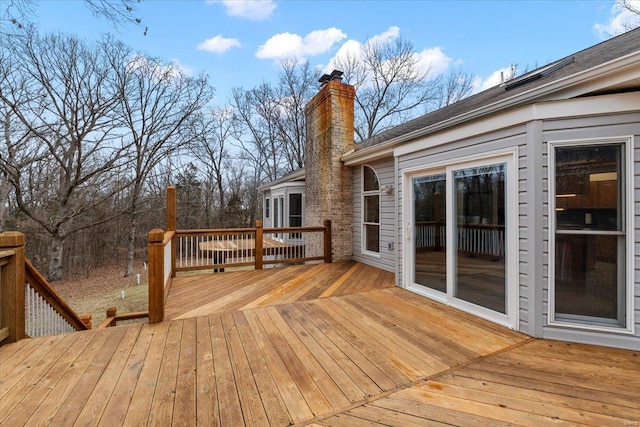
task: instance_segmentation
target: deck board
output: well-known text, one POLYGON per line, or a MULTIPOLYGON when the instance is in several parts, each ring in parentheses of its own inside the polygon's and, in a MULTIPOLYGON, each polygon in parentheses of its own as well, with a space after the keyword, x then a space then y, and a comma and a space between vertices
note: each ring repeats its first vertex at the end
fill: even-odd
POLYGON ((181 275, 174 278, 169 294, 165 314, 165 319, 174 319, 201 316, 216 312, 247 309, 341 295, 378 289, 395 287, 395 279, 393 274, 379 269, 355 262, 341 262, 343 263, 290 266, 286 268, 227 272, 196 276, 192 275, 181 275), (278 279, 274 280, 276 274, 278 279))
MULTIPOLYGON (((640 377, 640 356, 637 352, 534 339, 389 285, 388 274, 354 262, 334 265, 298 266, 265 272, 231 272, 215 275, 236 284, 224 283, 213 291, 220 298, 234 293, 211 313, 154 324, 139 324, 26 340, 0 347, 0 425, 91 425, 110 426, 149 425, 264 426, 310 425, 314 426, 533 425, 559 424, 622 425, 639 421, 640 377)), ((207 293, 196 285, 202 308, 214 302, 201 296, 207 293)), ((181 307, 188 312, 199 308, 185 297, 181 307)), ((186 291, 177 287, 172 297, 186 291)))

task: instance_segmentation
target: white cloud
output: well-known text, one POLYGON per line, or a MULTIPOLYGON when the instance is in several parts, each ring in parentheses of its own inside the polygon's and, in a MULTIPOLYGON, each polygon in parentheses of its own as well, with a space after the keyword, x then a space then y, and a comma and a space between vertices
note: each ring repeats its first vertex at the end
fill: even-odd
POLYGON ((434 47, 425 49, 417 54, 418 58, 417 65, 418 65, 418 69, 424 72, 427 70, 432 77, 436 77, 444 73, 450 66, 453 60, 444 53, 440 47, 434 47))
MULTIPOLYGON (((620 0, 615 1, 610 13, 610 18, 608 22, 604 23, 598 23, 594 25, 594 30, 598 33, 600 37, 604 39, 621 34, 633 28, 640 26, 640 14, 633 12, 622 5, 620 0)), ((626 3, 632 9, 636 11, 640 11, 640 0, 627 0, 626 3)))
POLYGON ((317 30, 310 33, 303 38, 299 35, 290 33, 284 33, 276 34, 259 47, 255 57, 262 59, 281 59, 294 57, 301 59, 310 56, 315 56, 327 52, 334 45, 342 39, 346 38, 346 34, 337 28, 331 28, 324 30, 317 30))
POLYGON ((361 54, 361 50, 362 44, 355 40, 348 40, 339 48, 335 55, 331 58, 329 62, 323 69, 323 73, 329 73, 337 68, 336 63, 346 61, 350 58, 360 58, 361 54))
POLYGON ((376 44, 381 43, 385 43, 392 40, 396 38, 400 35, 400 29, 396 26, 392 26, 386 31, 378 35, 371 37, 368 41, 368 43, 376 44))
POLYGON ((194 68, 188 65, 182 64, 178 59, 174 58, 171 61, 172 65, 180 70, 187 76, 193 76, 195 72, 194 68))
POLYGON ((241 44, 239 40, 234 38, 226 38, 219 34, 212 38, 206 39, 204 42, 200 43, 197 47, 198 50, 204 50, 212 53, 216 53, 221 54, 232 48, 237 47, 241 47, 241 44))
MULTIPOLYGON (((436 77, 447 71, 453 60, 444 53, 440 47, 428 48, 416 53, 417 72, 428 72, 430 76, 436 77)), ((334 65, 339 62, 347 62, 351 59, 360 60, 362 53, 363 43, 355 40, 348 40, 340 47, 334 56, 324 68, 323 71, 328 74, 338 66, 334 65)), ((390 42, 400 36, 400 30, 398 27, 394 26, 382 33, 371 37, 365 43, 377 44, 390 42)))
POLYGON ((254 21, 269 19, 276 7, 277 7, 273 0, 208 0, 208 3, 222 3, 225 7, 228 15, 248 19, 254 21))
POLYGON ((189 75, 184 67, 176 60, 172 60, 170 65, 164 62, 155 61, 155 59, 151 59, 139 54, 134 54, 127 64, 128 72, 135 72, 139 71, 143 73, 147 73, 157 80, 173 79, 178 77, 182 74, 186 74, 189 75))

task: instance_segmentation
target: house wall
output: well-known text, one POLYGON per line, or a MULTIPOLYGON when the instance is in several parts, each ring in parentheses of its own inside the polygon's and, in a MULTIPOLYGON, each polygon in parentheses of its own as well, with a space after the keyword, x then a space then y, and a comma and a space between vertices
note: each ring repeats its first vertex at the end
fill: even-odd
POLYGON ((304 220, 305 185, 303 181, 295 181, 278 185, 263 191, 263 227, 267 228, 274 227, 274 216, 275 212, 274 209, 275 199, 282 198, 282 217, 283 223, 278 226, 281 227, 289 227, 289 194, 302 194, 303 202, 303 226, 305 225, 304 220), (270 199, 269 203, 270 207, 269 218, 266 217, 264 208, 266 198, 270 199))
POLYGON ((627 207, 634 210, 634 231, 635 261, 633 267, 634 277, 627 279, 634 281, 635 335, 630 335, 611 332, 592 332, 576 328, 572 329, 548 325, 549 303, 549 275, 545 274, 542 281, 544 325, 543 334, 544 338, 574 341, 617 347, 640 349, 640 211, 637 207, 640 200, 640 113, 622 114, 580 118, 568 120, 545 120, 542 125, 543 152, 541 160, 544 183, 543 187, 544 213, 544 223, 542 235, 544 239, 543 245, 545 254, 543 268, 545 272, 549 271, 549 213, 547 198, 549 190, 548 183, 549 172, 548 161, 548 142, 560 141, 633 136, 634 140, 634 162, 632 168, 634 186, 633 193, 633 200, 627 200, 627 207))
MULTIPOLYGON (((393 178, 397 180, 396 197, 397 221, 391 221, 397 235, 397 276, 401 286, 406 288, 404 266, 403 240, 405 232, 403 225, 405 190, 403 180, 405 172, 429 168, 433 165, 443 165, 460 162, 468 157, 490 152, 516 148, 518 169, 518 301, 519 315, 517 329, 532 336, 634 349, 640 349, 640 257, 640 213, 636 208, 640 200, 640 113, 620 113, 558 120, 548 119, 534 120, 504 129, 440 144, 425 140, 423 149, 419 149, 419 140, 412 142, 418 149, 408 153, 400 153, 396 159, 397 165, 393 178), (632 173, 634 178, 633 200, 628 200, 627 206, 634 211, 634 243, 635 249, 633 286, 635 334, 631 335, 612 331, 601 332, 589 331, 579 327, 553 326, 548 325, 549 301, 549 196, 548 142, 559 141, 616 137, 634 136, 634 160, 632 173)), ((354 242, 360 242, 359 230, 354 226, 354 242)), ((392 164, 390 159, 382 170, 389 169, 392 164)), ((359 206, 354 212, 354 218, 359 218, 359 206)), ((353 185, 355 194, 358 187, 359 181, 353 185)), ((354 206, 361 202, 354 196, 354 206)))
POLYGON ((362 178, 362 166, 352 167, 353 186, 353 260, 392 272, 396 271, 397 231, 397 226, 394 160, 389 158, 384 160, 365 164, 377 172, 380 188, 390 185, 394 190, 388 195, 384 191, 380 191, 380 253, 376 255, 363 252, 363 230, 362 191, 363 187, 362 178))

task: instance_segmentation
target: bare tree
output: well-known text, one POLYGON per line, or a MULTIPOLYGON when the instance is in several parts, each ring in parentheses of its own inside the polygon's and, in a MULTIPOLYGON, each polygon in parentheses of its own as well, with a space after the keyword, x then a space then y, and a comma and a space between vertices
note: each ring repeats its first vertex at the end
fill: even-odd
MULTIPOLYGON (((137 14, 137 6, 141 0, 84 0, 85 6, 91 11, 93 15, 100 19, 104 19, 117 28, 125 24, 142 25, 142 20, 137 14)), ((0 34, 7 34, 11 32, 11 29, 23 29, 31 25, 34 17, 37 4, 37 1, 31 0, 3 0, 0 4, 0 34)), ((144 29, 146 35, 147 28, 144 29)))
POLYGON ((362 141, 370 138, 423 112, 438 103, 440 90, 438 80, 433 77, 430 69, 422 69, 412 43, 401 37, 390 40, 373 39, 363 44, 359 52, 337 59, 334 63, 335 67, 344 72, 344 80, 355 87, 356 91, 355 131, 358 139, 362 141))
POLYGON ((259 172, 260 180, 272 181, 288 173, 304 166, 304 150, 306 141, 305 118, 304 108, 315 91, 315 78, 308 63, 299 63, 293 60, 285 60, 281 64, 277 85, 264 83, 251 90, 246 91, 241 88, 234 88, 232 103, 242 127, 244 137, 240 141, 244 159, 250 162, 255 170, 259 172))
POLYGON ((186 75, 176 67, 157 59, 136 55, 127 63, 117 64, 121 101, 118 106, 123 124, 127 130, 130 141, 132 165, 131 170, 130 203, 128 211, 130 222, 125 277, 133 274, 133 266, 137 225, 138 205, 147 177, 161 160, 191 143, 187 129, 189 121, 213 96, 213 90, 204 75, 192 77, 186 75))
MULTIPOLYGON (((217 197, 217 215, 216 227, 226 228, 226 211, 225 207, 226 197, 225 169, 229 167, 229 144, 239 136, 237 130, 237 121, 233 109, 227 108, 215 107, 196 116, 192 122, 190 131, 192 135, 193 143, 191 147, 192 154, 198 159, 205 172, 204 180, 212 191, 217 197)), ((214 208, 214 199, 205 198, 207 217, 207 227, 211 227, 210 211, 214 208)))
POLYGON ((275 103, 279 106, 276 124, 279 136, 282 140, 282 145, 286 158, 288 172, 304 167, 304 153, 306 141, 305 107, 313 95, 316 89, 316 79, 312 70, 307 62, 300 64, 293 60, 284 60, 281 66, 278 85, 275 91, 276 98, 275 103))
POLYGON ((26 215, 42 227, 51 237, 48 277, 53 280, 61 278, 64 240, 72 234, 113 218, 118 212, 96 209, 126 185, 120 171, 127 161, 121 131, 122 124, 113 113, 121 93, 114 80, 111 64, 124 61, 124 52, 108 38, 91 46, 75 38, 52 35, 41 37, 31 32, 8 43, 3 41, 0 71, 0 101, 4 115, 3 155, 0 161, 0 168, 13 187, 17 206, 26 215))
POLYGON ((268 181, 272 181, 283 175, 284 163, 283 165, 284 152, 281 139, 278 134, 278 111, 279 107, 275 101, 276 97, 273 89, 268 83, 264 83, 259 86, 246 92, 241 88, 234 88, 232 92, 232 105, 235 110, 242 128, 243 137, 239 141, 242 152, 242 157, 253 165, 259 173, 260 176, 268 181))
MULTIPOLYGON (((629 0, 616 0, 617 4, 618 4, 625 10, 635 15, 640 16, 640 7, 637 1, 629 0)), ((633 22, 624 22, 624 31, 628 31, 636 28, 640 24, 640 20, 636 20, 633 22)))
POLYGON ((439 103, 438 108, 440 108, 457 102, 465 98, 471 94, 473 90, 474 77, 472 73, 465 71, 460 68, 454 68, 447 73, 441 80, 439 103))

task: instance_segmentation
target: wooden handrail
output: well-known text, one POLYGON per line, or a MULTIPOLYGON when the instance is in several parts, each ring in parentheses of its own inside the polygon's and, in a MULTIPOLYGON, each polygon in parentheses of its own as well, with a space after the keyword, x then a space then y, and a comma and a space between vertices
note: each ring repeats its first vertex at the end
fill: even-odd
POLYGON ((1 305, 0 335, 9 342, 19 341, 29 334, 42 334, 67 332, 71 330, 85 330, 90 328, 91 320, 90 315, 82 317, 78 315, 64 299, 55 290, 46 279, 25 256, 24 246, 25 242, 24 234, 17 232, 5 232, 0 234, 0 256, 1 274, 0 301, 1 305), (45 304, 34 306, 33 301, 44 301, 45 304), (51 322, 50 315, 58 319, 51 322), (59 323, 60 318, 65 322, 59 323), (34 319, 33 315, 39 316, 34 319))
POLYGON ((150 316, 148 311, 133 312, 121 314, 117 314, 117 310, 116 307, 110 307, 107 311, 105 320, 99 325, 97 329, 103 329, 109 327, 116 326, 118 321, 123 321, 128 320, 139 319, 144 318, 150 316))
POLYGON ((25 276, 26 282, 30 284, 34 290, 44 298, 53 308, 59 314, 77 330, 87 330, 87 326, 81 318, 55 290, 46 279, 33 265, 29 260, 25 258, 25 276))

